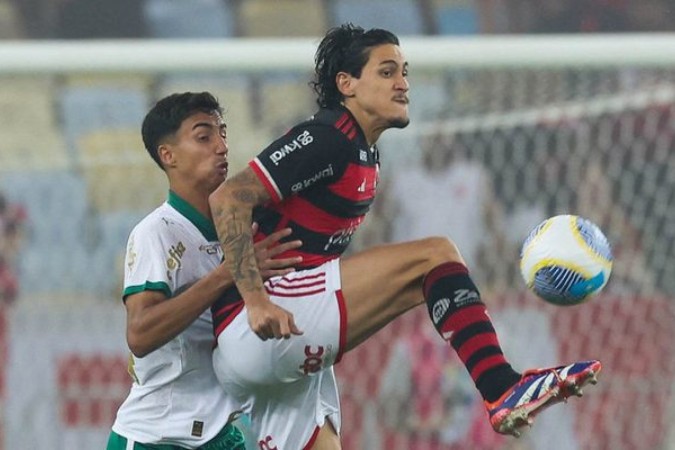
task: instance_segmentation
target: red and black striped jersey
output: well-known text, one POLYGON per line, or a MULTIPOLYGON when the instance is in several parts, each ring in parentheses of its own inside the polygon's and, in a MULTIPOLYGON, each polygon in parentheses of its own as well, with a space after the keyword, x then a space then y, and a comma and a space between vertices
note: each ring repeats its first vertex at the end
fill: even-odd
MULTIPOLYGON (((288 239, 301 239, 303 246, 279 257, 303 256, 303 262, 299 268, 311 268, 338 257, 346 250, 353 234, 362 222, 375 197, 379 170, 379 155, 377 149, 368 145, 362 131, 354 118, 345 107, 333 110, 321 109, 308 120, 297 125, 261 152, 249 165, 267 188, 272 200, 254 211, 254 219, 259 225, 256 242, 280 228, 289 227, 294 231, 288 239)), ((242 299, 234 287, 212 306, 216 336, 243 306, 242 299)))

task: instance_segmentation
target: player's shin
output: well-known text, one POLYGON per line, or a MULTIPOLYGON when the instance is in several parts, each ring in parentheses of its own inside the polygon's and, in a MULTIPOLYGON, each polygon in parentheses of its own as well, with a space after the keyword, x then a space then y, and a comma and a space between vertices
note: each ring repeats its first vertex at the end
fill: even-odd
POLYGON ((467 268, 462 263, 451 262, 440 265, 431 270, 424 279, 423 288, 425 300, 433 323, 437 330, 446 341, 450 342, 470 374, 483 398, 491 402, 497 399, 520 379, 520 374, 514 371, 503 355, 496 333, 477 288, 469 276, 467 268))

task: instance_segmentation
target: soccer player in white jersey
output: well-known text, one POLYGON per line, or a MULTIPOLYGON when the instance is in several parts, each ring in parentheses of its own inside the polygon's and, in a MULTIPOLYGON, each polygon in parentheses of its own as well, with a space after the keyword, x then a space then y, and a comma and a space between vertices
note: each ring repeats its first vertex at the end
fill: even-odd
POLYGON ((217 376, 228 392, 241 401, 251 416, 252 427, 261 450, 339 449, 340 417, 332 366, 347 352, 407 310, 426 303, 437 332, 454 347, 481 395, 494 430, 514 435, 546 407, 562 401, 596 378, 601 364, 593 359, 558 367, 520 372, 513 369, 503 353, 489 315, 456 244, 446 238, 438 237, 380 246, 343 258, 342 254, 374 198, 378 179, 379 154, 375 144, 382 132, 390 128, 402 128, 408 124, 408 64, 395 34, 381 29, 366 30, 349 24, 329 30, 315 55, 316 89, 320 109, 312 119, 299 124, 264 150, 242 171, 223 183, 209 198, 217 232, 238 291, 229 291, 212 309, 219 342, 213 356, 217 376), (304 244, 291 254, 303 254, 304 260, 295 273, 263 282, 255 263, 254 242, 287 225, 304 244), (250 230, 253 219, 261 225, 257 236, 250 230))
MULTIPOLYGON (((126 251, 123 296, 127 313, 127 339, 130 350, 129 369, 133 382, 129 395, 118 411, 107 446, 108 450, 244 449, 244 436, 232 423, 240 407, 219 386, 212 367, 213 327, 209 307, 232 283, 232 277, 222 263, 223 256, 211 218, 207 197, 226 177, 228 170, 226 128, 219 103, 210 93, 174 94, 162 99, 148 112, 143 123, 142 134, 147 151, 167 176, 169 183, 168 200, 143 219, 131 232, 126 251)), ((288 237, 290 230, 286 228, 256 245, 256 261, 265 277, 288 274, 301 258, 272 259, 276 256, 300 245, 298 240, 279 244, 279 239, 288 237)))

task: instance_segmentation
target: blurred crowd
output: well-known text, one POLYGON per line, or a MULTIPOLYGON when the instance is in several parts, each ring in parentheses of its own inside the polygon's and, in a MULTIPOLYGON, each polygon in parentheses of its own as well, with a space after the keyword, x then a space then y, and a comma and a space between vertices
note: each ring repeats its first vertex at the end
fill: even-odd
MULTIPOLYGON (((655 250, 644 242, 643 230, 652 226, 645 217, 630 206, 651 202, 636 191, 629 201, 618 193, 643 168, 632 164, 625 166, 620 175, 607 170, 611 158, 631 158, 630 148, 613 147, 613 156, 591 141, 587 142, 596 152, 587 155, 579 154, 572 158, 565 152, 556 152, 521 141, 508 144, 519 147, 506 150, 513 158, 506 171, 500 162, 482 156, 474 144, 476 136, 456 135, 449 133, 435 136, 422 143, 422 156, 419 162, 406 165, 406 170, 396 169, 385 175, 381 188, 382 194, 365 226, 365 231, 356 237, 356 249, 386 242, 400 242, 432 236, 445 236, 457 242, 474 279, 489 292, 505 293, 520 289, 523 285, 517 262, 524 237, 540 222, 555 214, 576 214, 597 224, 607 233, 613 249, 614 261, 611 282, 604 291, 624 295, 653 295, 655 291, 669 291, 668 272, 656 266, 655 250), (536 192, 529 191, 523 180, 533 180, 537 186, 536 192), (525 164, 521 165, 516 162, 519 153, 528 153, 525 164), (651 258, 644 254, 648 247, 651 258)), ((663 164, 657 178, 667 185, 667 167, 663 164)), ((645 215, 653 221, 662 220, 661 214, 654 212, 645 215)))
MULTIPOLYGON (((660 209, 645 212, 633 205, 652 205, 657 188, 647 183, 643 194, 627 195, 648 161, 658 185, 667 183, 662 147, 671 141, 671 112, 645 109, 643 119, 628 111, 598 120, 589 117, 578 124, 549 126, 544 123, 513 128, 509 139, 488 129, 481 132, 444 132, 412 145, 422 149, 420 162, 383 176, 381 201, 376 202, 370 224, 357 234, 354 249, 380 242, 408 240, 430 235, 447 235, 459 244, 478 281, 498 290, 521 285, 516 265, 520 244, 528 229, 547 216, 572 210, 597 222, 621 248, 616 248, 617 255, 633 256, 629 265, 619 258, 611 287, 624 292, 650 293, 654 286, 672 292, 671 271, 660 268, 661 256, 671 253, 651 240, 644 244, 641 230, 650 227, 667 232, 660 209), (631 136, 650 148, 641 149, 617 136, 606 137, 618 124, 657 122, 658 127, 645 127, 646 137, 631 136), (564 156, 568 144, 579 154, 569 160, 587 167, 568 167, 564 156), (620 153, 626 164, 618 163, 610 175, 601 169, 620 153), (597 147, 600 160, 591 160, 586 150, 597 147), (634 256, 647 252, 646 265, 634 256), (583 127, 597 128, 588 139, 583 127), (453 205, 445 210, 434 207, 440 202, 453 205), (577 142, 566 144, 567 135, 577 136, 577 142), (497 159, 507 150, 509 162, 497 159), (432 209, 436 214, 420 221, 432 209)), ((675 0, 566 0, 311 0, 0 0, 0 22, 13 19, 14 27, 0 25, 0 35, 33 38, 124 38, 189 36, 197 31, 212 35, 250 36, 257 32, 281 36, 310 30, 308 23, 331 25, 349 12, 354 22, 373 20, 367 11, 379 13, 383 21, 402 27, 418 24, 403 31, 427 34, 664 31, 675 26, 675 21, 666 21, 675 7, 675 0), (285 19, 301 5, 311 5, 316 15, 309 14, 291 29, 285 19)), ((654 83, 665 83, 675 74, 629 71, 486 71, 413 79, 411 110, 415 123, 530 109, 652 89, 654 83)), ((143 81, 137 86, 67 84, 45 90, 45 96, 29 102, 19 95, 14 103, 6 100, 8 112, 30 104, 34 109, 58 111, 58 115, 44 119, 66 137, 66 157, 80 162, 119 147, 136 150, 137 126, 155 90, 178 89, 170 76, 149 88, 143 81), (101 132, 112 127, 121 133, 101 132)), ((102 165, 101 172, 110 178, 112 189, 102 189, 105 180, 97 171, 65 173, 59 178, 42 177, 45 192, 52 192, 51 186, 74 186, 68 195, 78 207, 69 216, 74 225, 52 224, 43 227, 44 242, 37 242, 40 232, 32 233, 31 258, 24 257, 26 267, 39 265, 44 246, 54 242, 53 236, 73 236, 72 246, 83 254, 82 261, 104 257, 81 243, 76 231, 92 210, 101 212, 101 238, 92 240, 108 254, 123 248, 128 225, 136 219, 122 195, 116 209, 111 192, 119 193, 111 167, 102 165), (96 180, 82 195, 83 178, 96 180)), ((238 113, 228 118, 233 128, 232 148, 260 148, 289 120, 314 108, 305 80, 266 80, 261 78, 215 92, 238 113), (261 141, 237 142, 237 135, 261 141)), ((15 237, 3 238, 0 261, 4 292, 16 292, 13 252, 15 237)), ((71 285, 51 267, 33 271, 45 286, 71 285)), ((11 206, 2 207, 2 234, 12 235, 20 220, 10 217, 11 206)), ((25 188, 13 187, 19 194, 37 187, 28 180, 25 188)), ((5 131, 11 134, 18 128, 10 124, 5 131)), ((91 284, 100 291, 102 281, 91 284)), ((218 87, 231 82, 219 79, 218 87)))
MULTIPOLYGON (((419 20, 419 26, 412 33, 429 34, 463 34, 619 32, 671 31, 675 29, 675 22, 668 19, 675 8, 675 0, 570 0, 566 1, 550 0, 397 0, 392 2, 382 1, 361 2, 375 9, 388 10, 394 15, 398 9, 410 22, 419 20), (419 16, 412 21, 410 12, 419 16)), ((262 10, 271 5, 304 3, 300 0, 166 0, 0 0, 0 38, 57 39, 170 37, 171 30, 157 31, 156 12, 166 8, 183 8, 188 15, 184 16, 189 21, 189 14, 209 10, 209 17, 214 21, 221 16, 223 20, 220 32, 214 31, 213 37, 232 36, 245 36, 251 34, 246 28, 246 18, 253 3, 253 9, 262 10)), ((311 6, 325 16, 336 16, 336 4, 339 0, 312 0, 311 6)), ((335 17, 324 17, 325 23, 332 24, 339 20, 335 17)), ((289 23, 279 23, 279 29, 288 33, 289 23)), ((280 30, 265 28, 270 35, 280 35, 280 30)))
POLYGON ((0 192, 0 305, 5 305, 13 303, 16 299, 19 293, 19 285, 17 269, 17 261, 23 236, 26 219, 26 211, 21 205, 12 203, 0 192))
MULTIPOLYGON (((414 161, 384 161, 380 195, 369 218, 356 235, 352 250, 384 242, 409 240, 431 235, 445 235, 459 243, 462 253, 487 298, 524 289, 516 263, 523 237, 537 223, 550 215, 571 212, 593 220, 610 236, 616 259, 612 279, 606 290, 609 294, 672 295, 675 291, 675 269, 665 262, 675 251, 671 209, 675 179, 675 106, 630 108, 553 123, 543 118, 539 122, 434 133, 412 143, 419 157, 414 161)), ((331 25, 340 21, 338 6, 391 10, 401 26, 417 23, 402 32, 432 35, 550 33, 675 32, 675 0, 221 0, 0 0, 0 39, 56 39, 317 35, 308 16, 294 27, 273 17, 265 25, 251 26, 254 17, 268 14, 268 7, 311 5, 318 24, 331 25)), ((108 194, 119 191, 119 181, 147 180, 147 175, 131 176, 128 166, 121 166, 124 178, 110 178, 112 188, 97 197, 95 188, 87 189, 81 173, 58 173, 59 177, 26 175, 25 188, 13 181, 15 194, 45 184, 35 199, 62 188, 64 198, 25 208, 10 195, 0 195, 0 304, 11 304, 18 296, 21 276, 24 289, 74 290, 88 288, 100 294, 106 281, 114 286, 112 297, 117 301, 121 276, 107 265, 123 251, 130 224, 138 220, 134 213, 114 206, 132 204, 108 194), (26 268, 42 263, 44 254, 57 258, 36 270, 34 287, 17 264, 22 251, 26 268), (98 223, 99 235, 83 240, 85 219, 98 223), (65 248, 75 276, 68 279, 59 269, 65 248)), ((390 360, 382 362, 377 411, 387 434, 386 448, 414 450, 501 448, 504 443, 490 430, 485 430, 482 405, 477 404, 467 374, 437 341, 434 330, 416 325, 428 322, 422 309, 409 317, 391 343, 390 360)), ((653 88, 636 85, 633 78, 675 84, 675 74, 591 71, 583 74, 570 71, 553 73, 517 71, 463 72, 413 84, 411 110, 422 104, 424 110, 413 123, 535 109, 653 88)), ((67 145, 77 155, 77 145, 107 143, 99 153, 119 153, 122 146, 137 150, 137 127, 153 90, 72 85, 48 90, 58 116, 64 136, 82 134, 67 145), (123 133, 102 132, 97 126, 117 126, 123 133), (102 119, 93 126, 84 119, 93 119, 100 110, 102 119)), ((238 135, 266 137, 263 130, 275 114, 287 120, 296 107, 304 115, 314 103, 299 101, 307 83, 276 84, 247 79, 221 96, 236 114, 226 115, 234 143, 238 135), (278 109, 268 102, 281 91, 278 109)), ((395 144, 384 142, 384 153, 399 151, 395 144)), ((95 185, 102 186, 105 178, 96 172, 95 185)), ((401 139, 402 152, 410 152, 409 142, 401 139)), ((233 159, 242 146, 231 144, 233 159)), ((106 165, 101 171, 109 177, 113 171, 106 165)), ((17 100, 39 108, 42 103, 17 100)), ((166 76, 167 89, 177 89, 166 76)))

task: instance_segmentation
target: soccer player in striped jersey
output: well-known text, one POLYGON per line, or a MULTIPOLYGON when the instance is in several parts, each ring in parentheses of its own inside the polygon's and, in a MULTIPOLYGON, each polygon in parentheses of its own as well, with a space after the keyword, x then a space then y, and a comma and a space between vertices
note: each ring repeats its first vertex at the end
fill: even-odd
MULTIPOLYGON (((143 450, 216 449, 244 450, 243 434, 232 425, 240 406, 221 389, 215 376, 212 363, 213 327, 209 307, 232 283, 232 277, 222 262, 222 252, 211 217, 207 196, 226 178, 228 172, 226 129, 219 103, 210 93, 174 94, 162 99, 148 112, 143 123, 143 139, 150 156, 166 174, 169 182, 168 199, 137 224, 130 234, 126 253, 123 297, 127 314, 127 341, 130 349, 129 370, 133 380, 129 395, 119 409, 107 446, 107 450, 143 450)), ((256 263, 264 278, 288 274, 290 265, 300 262, 299 258, 291 256, 273 260, 274 256, 293 250, 301 243, 296 240, 278 244, 281 237, 288 237, 290 230, 283 227, 260 242, 254 250, 256 263)))
POLYGON ((593 380, 601 365, 595 360, 520 373, 513 369, 503 354, 494 327, 457 246, 446 238, 434 237, 404 243, 379 246, 348 257, 341 257, 375 197, 378 179, 379 155, 375 142, 386 129, 408 126, 408 65, 394 33, 379 29, 367 30, 348 24, 330 30, 317 48, 314 86, 321 110, 267 147, 243 170, 221 185, 209 198, 216 229, 236 285, 212 306, 218 345, 214 352, 214 369, 224 388, 251 413, 253 431, 261 449, 339 449, 340 422, 339 403, 333 368, 342 356, 401 314, 424 303, 439 334, 454 347, 483 398, 493 428, 498 432, 516 435, 539 411, 580 391, 582 385, 593 380), (302 270, 263 282, 256 265, 253 243, 282 227, 290 227, 304 245, 287 254, 303 256, 302 270), (253 220, 261 224, 258 234, 250 232, 253 220))

